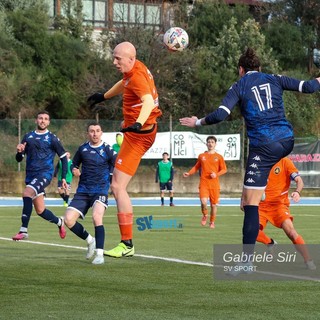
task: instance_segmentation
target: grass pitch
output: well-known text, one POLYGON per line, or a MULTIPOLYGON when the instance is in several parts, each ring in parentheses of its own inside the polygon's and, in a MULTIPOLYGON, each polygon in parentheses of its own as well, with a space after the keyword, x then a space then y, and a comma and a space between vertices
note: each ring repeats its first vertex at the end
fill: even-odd
MULTIPOLYGON (((106 258, 105 265, 95 266, 85 259, 85 243, 68 231, 66 239, 60 240, 56 226, 48 223, 33 213, 29 229, 30 242, 15 242, 9 239, 19 230, 21 209, 20 207, 0 208, 0 319, 159 319, 299 319, 319 319, 319 303, 320 297, 319 282, 309 281, 214 281, 212 264, 213 256, 213 244, 222 244, 241 243, 242 213, 237 207, 219 207, 215 230, 200 226, 200 207, 135 207, 135 219, 153 215, 153 219, 170 220, 178 219, 182 224, 182 228, 155 232, 149 230, 139 231, 134 225, 134 242, 136 253, 135 257, 118 259, 106 258), (196 264, 189 264, 190 260, 196 264)), ((319 244, 320 207, 291 207, 296 229, 309 244, 319 244)), ((104 221, 106 232, 105 248, 109 249, 116 245, 120 240, 115 208, 111 207, 107 210, 104 221)), ((269 226, 266 232, 280 243, 291 243, 282 231, 269 226)), ((93 234, 90 212, 83 223, 87 230, 93 234)), ((64 214, 64 208, 49 208, 59 216, 64 214)))

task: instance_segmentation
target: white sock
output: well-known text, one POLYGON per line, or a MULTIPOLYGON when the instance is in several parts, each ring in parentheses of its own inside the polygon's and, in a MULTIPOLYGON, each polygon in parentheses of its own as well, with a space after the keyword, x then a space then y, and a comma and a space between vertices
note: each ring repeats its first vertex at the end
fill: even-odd
POLYGON ((23 227, 21 227, 19 232, 27 233, 28 232, 27 228, 23 227))
POLYGON ((93 237, 89 234, 87 238, 86 239, 86 240, 88 244, 92 242, 93 241, 93 237))
POLYGON ((96 249, 96 256, 103 256, 103 249, 96 249))

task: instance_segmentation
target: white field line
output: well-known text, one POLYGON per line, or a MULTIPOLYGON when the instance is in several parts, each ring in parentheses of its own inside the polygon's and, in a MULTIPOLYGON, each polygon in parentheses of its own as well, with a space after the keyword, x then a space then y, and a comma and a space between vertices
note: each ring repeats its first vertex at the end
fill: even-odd
MULTIPOLYGON (((193 261, 174 258, 160 257, 151 255, 135 254, 135 257, 139 257, 149 259, 158 260, 176 263, 184 264, 201 266, 210 267, 215 267, 222 268, 222 265, 215 265, 215 266, 211 263, 206 263, 193 261)), ((320 279, 311 277, 301 276, 289 275, 280 273, 261 271, 256 271, 256 273, 268 275, 284 277, 299 280, 303 280, 316 282, 320 282, 320 279)), ((26 240, 23 240, 22 243, 27 243, 39 245, 44 245, 48 246, 68 248, 72 249, 87 250, 87 247, 82 247, 67 245, 58 244, 42 242, 26 240)), ((14 241, 10 238, 0 237, 0 240, 7 241, 14 241)))

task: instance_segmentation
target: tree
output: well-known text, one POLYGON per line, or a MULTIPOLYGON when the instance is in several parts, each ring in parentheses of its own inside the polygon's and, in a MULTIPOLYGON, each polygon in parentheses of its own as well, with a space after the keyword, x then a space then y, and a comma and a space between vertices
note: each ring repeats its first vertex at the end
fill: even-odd
MULTIPOLYGON (((306 50, 308 59, 307 62, 307 69, 310 74, 313 70, 313 50, 320 47, 320 19, 319 15, 320 9, 320 2, 312 0, 278 0, 271 7, 271 17, 277 21, 281 20, 299 28, 302 36, 302 44, 301 48, 306 50)), ((295 43, 294 46, 298 46, 295 43)), ((298 41, 300 40, 298 37, 298 41)))

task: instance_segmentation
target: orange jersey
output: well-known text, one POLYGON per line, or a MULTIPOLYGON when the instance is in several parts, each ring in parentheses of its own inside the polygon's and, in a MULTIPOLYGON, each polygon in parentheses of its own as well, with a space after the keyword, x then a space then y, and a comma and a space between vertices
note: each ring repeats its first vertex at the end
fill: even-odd
POLYGON ((219 174, 219 172, 227 170, 226 165, 224 159, 221 155, 216 152, 212 154, 206 152, 199 155, 197 162, 193 168, 189 172, 189 174, 193 174, 199 170, 201 170, 199 187, 203 186, 209 189, 216 188, 220 188, 219 177, 213 178, 210 175, 213 173, 219 174))
POLYGON ((147 94, 151 94, 154 100, 154 108, 145 123, 147 125, 155 124, 157 117, 161 116, 162 113, 158 106, 158 95, 153 78, 151 73, 143 63, 138 60, 136 60, 135 64, 130 72, 124 74, 122 83, 124 88, 123 95, 123 107, 124 127, 130 126, 135 123, 140 113, 142 105, 141 97, 147 94))
POLYGON ((288 196, 288 192, 290 187, 290 183, 295 177, 300 175, 297 168, 296 168, 291 160, 287 158, 283 158, 277 163, 273 166, 270 172, 267 185, 265 192, 265 200, 260 202, 261 206, 271 205, 276 203, 281 204, 289 205, 290 203, 288 196))

